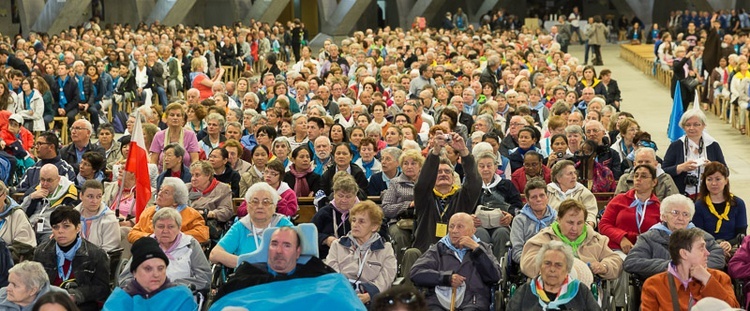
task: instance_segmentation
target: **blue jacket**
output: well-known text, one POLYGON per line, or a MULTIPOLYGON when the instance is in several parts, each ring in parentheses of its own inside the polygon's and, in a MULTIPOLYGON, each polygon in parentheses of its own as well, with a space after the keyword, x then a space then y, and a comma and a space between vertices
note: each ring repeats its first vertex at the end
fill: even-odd
POLYGON ((115 290, 107 300, 104 305, 103 310, 111 311, 118 310, 138 310, 147 311, 151 310, 166 311, 185 311, 198 310, 198 306, 194 300, 191 291, 185 286, 174 286, 163 290, 150 297, 146 297, 139 295, 132 296, 120 288, 116 288, 115 290))

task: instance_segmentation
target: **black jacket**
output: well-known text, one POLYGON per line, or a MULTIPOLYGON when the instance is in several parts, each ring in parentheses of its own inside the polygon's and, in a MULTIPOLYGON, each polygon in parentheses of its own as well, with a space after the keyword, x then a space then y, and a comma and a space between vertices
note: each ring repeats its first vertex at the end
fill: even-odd
MULTIPOLYGON (((74 83, 76 87, 76 94, 75 98, 77 103, 82 104, 89 104, 90 106, 94 104, 93 84, 91 78, 86 75, 82 75, 83 82, 84 100, 82 101, 80 97, 80 93, 78 87, 78 81, 81 77, 75 75, 72 77, 74 83)), ((71 100, 68 98, 69 102, 71 100)))
POLYGON ((11 67, 22 72, 24 76, 28 77, 29 75, 30 77, 30 70, 23 60, 19 59, 14 55, 10 54, 9 53, 8 58, 6 65, 11 67))
POLYGON ((241 177, 239 173, 231 168, 231 166, 228 162, 225 167, 225 171, 220 175, 213 175, 217 180, 223 183, 227 184, 231 187, 233 196, 235 198, 240 197, 239 190, 239 185, 241 177))
MULTIPOLYGON (((663 163, 662 164, 662 169, 667 173, 671 175, 680 193, 685 194, 687 171, 677 175, 677 165, 681 164, 685 162, 685 147, 683 139, 678 139, 670 144, 665 154, 663 163)), ((709 161, 717 161, 725 165, 726 163, 722 150, 718 142, 714 142, 705 147, 706 151, 705 152, 706 156, 709 161)))
POLYGON ((616 101, 620 101, 622 100, 621 96, 621 92, 619 88, 619 86, 616 80, 610 80, 610 82, 606 87, 605 85, 606 92, 605 96, 606 98, 606 104, 614 106, 614 102, 616 101))
MULTIPOLYGON (((321 187, 322 185, 321 176, 312 172, 305 176, 309 188, 313 194, 322 189, 321 187)), ((296 179, 294 175, 290 172, 286 172, 282 180, 287 183, 290 188, 294 190, 296 183, 296 179)))
MULTIPOLYGON (((64 108, 68 112, 78 107, 79 98, 78 93, 78 88, 74 78, 69 77, 63 86, 62 91, 65 96, 67 103, 64 108)), ((54 85, 50 85, 50 90, 52 91, 53 97, 55 101, 55 109, 60 108, 60 96, 61 90, 59 84, 60 78, 56 76, 54 85)))
MULTIPOLYGON (((84 239, 83 240, 81 246, 76 252, 72 265, 71 279, 74 275, 77 288, 68 289, 68 293, 75 296, 76 302, 79 305, 86 302, 104 302, 110 294, 110 288, 109 284, 110 274, 110 268, 109 259, 105 251, 84 239)), ((34 261, 41 263, 45 270, 51 283, 58 277, 56 246, 56 240, 49 240, 49 241, 37 247, 34 254, 34 261)))
MULTIPOLYGON (((327 196, 331 195, 333 192, 332 188, 333 184, 333 177, 337 170, 335 167, 335 162, 323 173, 321 180, 321 188, 327 196)), ((352 163, 350 163, 350 175, 352 175, 357 183, 361 192, 367 193, 368 181, 364 172, 359 166, 352 163)))

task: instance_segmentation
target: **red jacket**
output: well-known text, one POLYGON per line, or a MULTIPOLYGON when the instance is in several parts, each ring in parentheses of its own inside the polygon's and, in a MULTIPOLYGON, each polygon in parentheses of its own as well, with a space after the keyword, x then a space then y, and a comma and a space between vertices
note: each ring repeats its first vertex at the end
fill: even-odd
MULTIPOLYGON (((511 174, 511 181, 516 188, 520 193, 524 193, 525 186, 527 182, 527 176, 525 172, 525 167, 522 167, 511 174)), ((542 172, 544 180, 547 184, 551 183, 551 171, 548 167, 543 165, 542 168, 542 172)), ((527 200, 524 196, 524 202, 527 200)))
MULTIPOLYGON (((0 112, 0 137, 8 146, 17 140, 17 137, 12 134, 8 129, 9 119, 11 112, 4 110, 0 112)), ((28 152, 33 147, 34 141, 34 136, 32 132, 22 126, 20 132, 20 141, 24 149, 28 152)))
POLYGON ((660 222, 660 202, 656 196, 652 192, 645 209, 645 214, 639 231, 636 220, 636 208, 631 206, 635 199, 635 190, 631 189, 625 193, 617 194, 607 205, 599 225, 599 232, 609 238, 609 247, 614 250, 619 250, 622 238, 626 237, 631 243, 635 244, 640 233, 645 232, 654 225, 660 222))

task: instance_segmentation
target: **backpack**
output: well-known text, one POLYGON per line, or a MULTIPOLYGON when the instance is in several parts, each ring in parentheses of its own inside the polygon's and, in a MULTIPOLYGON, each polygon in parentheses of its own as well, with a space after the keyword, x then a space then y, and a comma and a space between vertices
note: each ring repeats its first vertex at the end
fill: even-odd
POLYGON ((128 117, 128 115, 123 111, 117 111, 113 112, 112 122, 111 122, 114 129, 116 133, 124 133, 126 128, 126 124, 128 117))

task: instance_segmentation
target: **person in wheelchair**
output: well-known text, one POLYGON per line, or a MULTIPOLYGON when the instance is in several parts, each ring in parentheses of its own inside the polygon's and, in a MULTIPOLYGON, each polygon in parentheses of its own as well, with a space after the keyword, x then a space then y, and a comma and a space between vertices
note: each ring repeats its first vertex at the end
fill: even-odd
MULTIPOLYGON (((152 224, 154 228, 154 234, 138 239, 151 238, 156 239, 160 248, 165 252, 166 256, 172 259, 167 269, 167 275, 171 281, 177 284, 183 284, 194 290, 200 291, 208 289, 211 278, 211 267, 199 243, 190 235, 180 232, 182 218, 178 212, 174 209, 164 208, 155 213, 152 220, 152 224)), ((131 269, 128 269, 132 261, 126 265, 119 278, 119 287, 125 287, 133 277, 131 269)))
POLYGON ((169 257, 164 252, 158 242, 154 238, 144 237, 134 243, 131 249, 133 256, 130 262, 128 272, 133 276, 121 287, 116 288, 104 304, 104 310, 152 310, 167 311, 198 310, 198 306, 195 301, 191 292, 188 287, 171 281, 168 276, 171 267, 169 257))
POLYGON ((120 247, 120 241, 121 237, 119 224, 114 212, 102 203, 103 184, 96 180, 88 180, 82 184, 80 195, 81 203, 74 208, 81 213, 81 237, 101 248, 106 252, 110 252, 120 247))
MULTIPOLYGON (((676 309, 678 305, 680 310, 690 310, 694 303, 706 297, 713 297, 728 303, 733 307, 739 307, 739 303, 735 296, 730 277, 722 271, 708 267, 709 252, 707 248, 707 243, 704 239, 709 234, 698 228, 686 228, 677 229, 669 236, 668 249, 670 258, 662 272, 647 279, 643 285, 641 310, 667 311, 676 309)), ((665 203, 670 197, 664 199, 665 203)))
POLYGON ((493 254, 491 245, 480 241, 476 236, 472 216, 466 213, 458 212, 451 217, 448 226, 448 234, 435 243, 415 262, 410 271, 410 278, 415 285, 429 288, 426 297, 429 310, 449 310, 455 303, 455 310, 488 310, 491 303, 491 288, 493 284, 497 284, 501 279, 500 265, 493 254))
POLYGON ((548 205, 548 199, 546 191, 547 185, 541 177, 537 177, 527 181, 524 191, 527 201, 516 217, 514 217, 511 229, 510 241, 512 246, 511 251, 511 258, 514 263, 520 263, 522 256, 524 246, 528 240, 534 236, 541 230, 550 226, 555 220, 557 216, 557 211, 548 205))
POLYGON ((348 234, 333 243, 326 259, 325 263, 349 279, 363 304, 368 305, 376 295, 390 288, 391 284, 395 278, 397 270, 397 264, 392 247, 385 239, 378 234, 383 218, 383 211, 372 201, 368 200, 355 204, 350 211, 349 219, 352 227, 348 234))
POLYGON ((215 219, 219 222, 225 223, 235 217, 232 200, 232 190, 228 184, 220 182, 214 175, 214 169, 208 161, 197 161, 190 165, 191 182, 186 185, 189 190, 188 198, 190 207, 200 211, 207 211, 207 219, 215 219))
MULTIPOLYGON (((12 199, 9 192, 10 190, 4 182, 0 181, 0 222, 5 223, 0 228, 0 237, 8 246, 12 246, 12 252, 15 258, 13 262, 19 262, 17 257, 23 254, 28 254, 28 257, 32 257, 34 249, 37 245, 37 243, 34 231, 26 215, 15 200, 12 199)), ((23 258, 24 261, 32 258, 23 258)))
POLYGON ((523 203, 517 190, 510 180, 502 178, 497 172, 499 163, 494 152, 487 151, 476 153, 477 168, 482 181, 482 192, 476 204, 474 220, 474 224, 477 229, 476 235, 484 242, 492 244, 495 257, 500 258, 505 254, 506 250, 505 246, 510 239, 510 227, 515 216, 519 210, 523 207, 523 203), (496 223, 492 221, 483 221, 482 213, 501 215, 496 223))
POLYGON ((699 195, 695 205, 695 214, 692 221, 695 226, 702 229, 712 235, 719 244, 727 258, 731 258, 733 246, 741 244, 741 238, 747 231, 747 213, 745 204, 743 200, 730 192, 729 178, 729 169, 720 162, 714 161, 705 165, 701 179, 699 195))
POLYGON ((106 252, 92 243, 82 238, 79 234, 81 230, 81 214, 71 206, 57 206, 50 216, 50 221, 53 231, 53 238, 36 248, 33 260, 41 263, 52 285, 65 289, 81 310, 98 310, 98 303, 104 301, 110 293, 109 281, 110 277, 110 266, 106 252))
POLYGON ((161 188, 156 197, 156 205, 146 208, 141 214, 139 220, 133 228, 128 234, 128 241, 132 243, 141 238, 153 234, 154 230, 151 218, 156 212, 162 208, 174 208, 179 212, 182 218, 181 232, 191 235, 200 243, 204 243, 208 241, 209 237, 209 230, 205 223, 203 216, 197 211, 187 205, 188 201, 188 190, 186 184, 176 177, 166 177, 163 182, 161 188))
POLYGON ((506 309, 507 310, 602 310, 586 285, 570 275, 575 258, 573 254, 573 248, 569 245, 560 241, 551 241, 541 246, 534 256, 534 269, 540 272, 523 286, 519 287, 518 291, 512 296, 506 309))
POLYGON ((15 265, 8 270, 8 274, 9 285, 0 289, 0 310, 19 310, 30 310, 41 296, 49 292, 59 292, 67 294, 67 292, 59 287, 51 286, 43 266, 37 262, 28 260, 15 265))
POLYGON ((750 236, 747 236, 743 239, 742 243, 728 263, 728 274, 733 278, 744 284, 743 294, 746 296, 745 303, 742 307, 746 309, 749 307, 748 302, 750 302, 750 291, 747 290, 748 286, 747 281, 750 277, 750 236))
MULTIPOLYGON (((661 203, 661 222, 653 226, 646 232, 639 236, 635 245, 625 259, 623 266, 626 272, 634 274, 641 279, 645 279, 662 272, 668 267, 670 260, 669 243, 670 235, 676 230, 696 227, 690 222, 695 212, 694 202, 687 197, 680 194, 676 194, 667 197, 661 203)), ((704 239, 709 252, 707 266, 713 269, 723 269, 726 264, 723 250, 709 233, 704 232, 704 239)))
POLYGON ((398 261, 401 262, 402 255, 401 248, 412 246, 413 240, 412 232, 413 230, 413 221, 411 228, 408 228, 408 221, 402 222, 399 226, 399 215, 409 209, 413 210, 415 197, 414 194, 414 187, 425 159, 418 150, 407 150, 402 153, 398 160, 400 169, 402 173, 398 176, 391 180, 390 185, 381 195, 381 206, 388 223, 389 232, 398 261))
POLYGON ((263 232, 266 228, 273 227, 287 227, 293 225, 289 219, 283 215, 276 213, 276 205, 280 198, 276 191, 270 186, 264 182, 260 182, 253 185, 246 191, 245 200, 248 204, 248 214, 232 225, 225 235, 221 238, 216 246, 212 250, 209 256, 209 260, 213 263, 218 263, 228 267, 234 268, 238 266, 238 256, 250 253, 256 250, 259 246, 262 239, 263 232))

